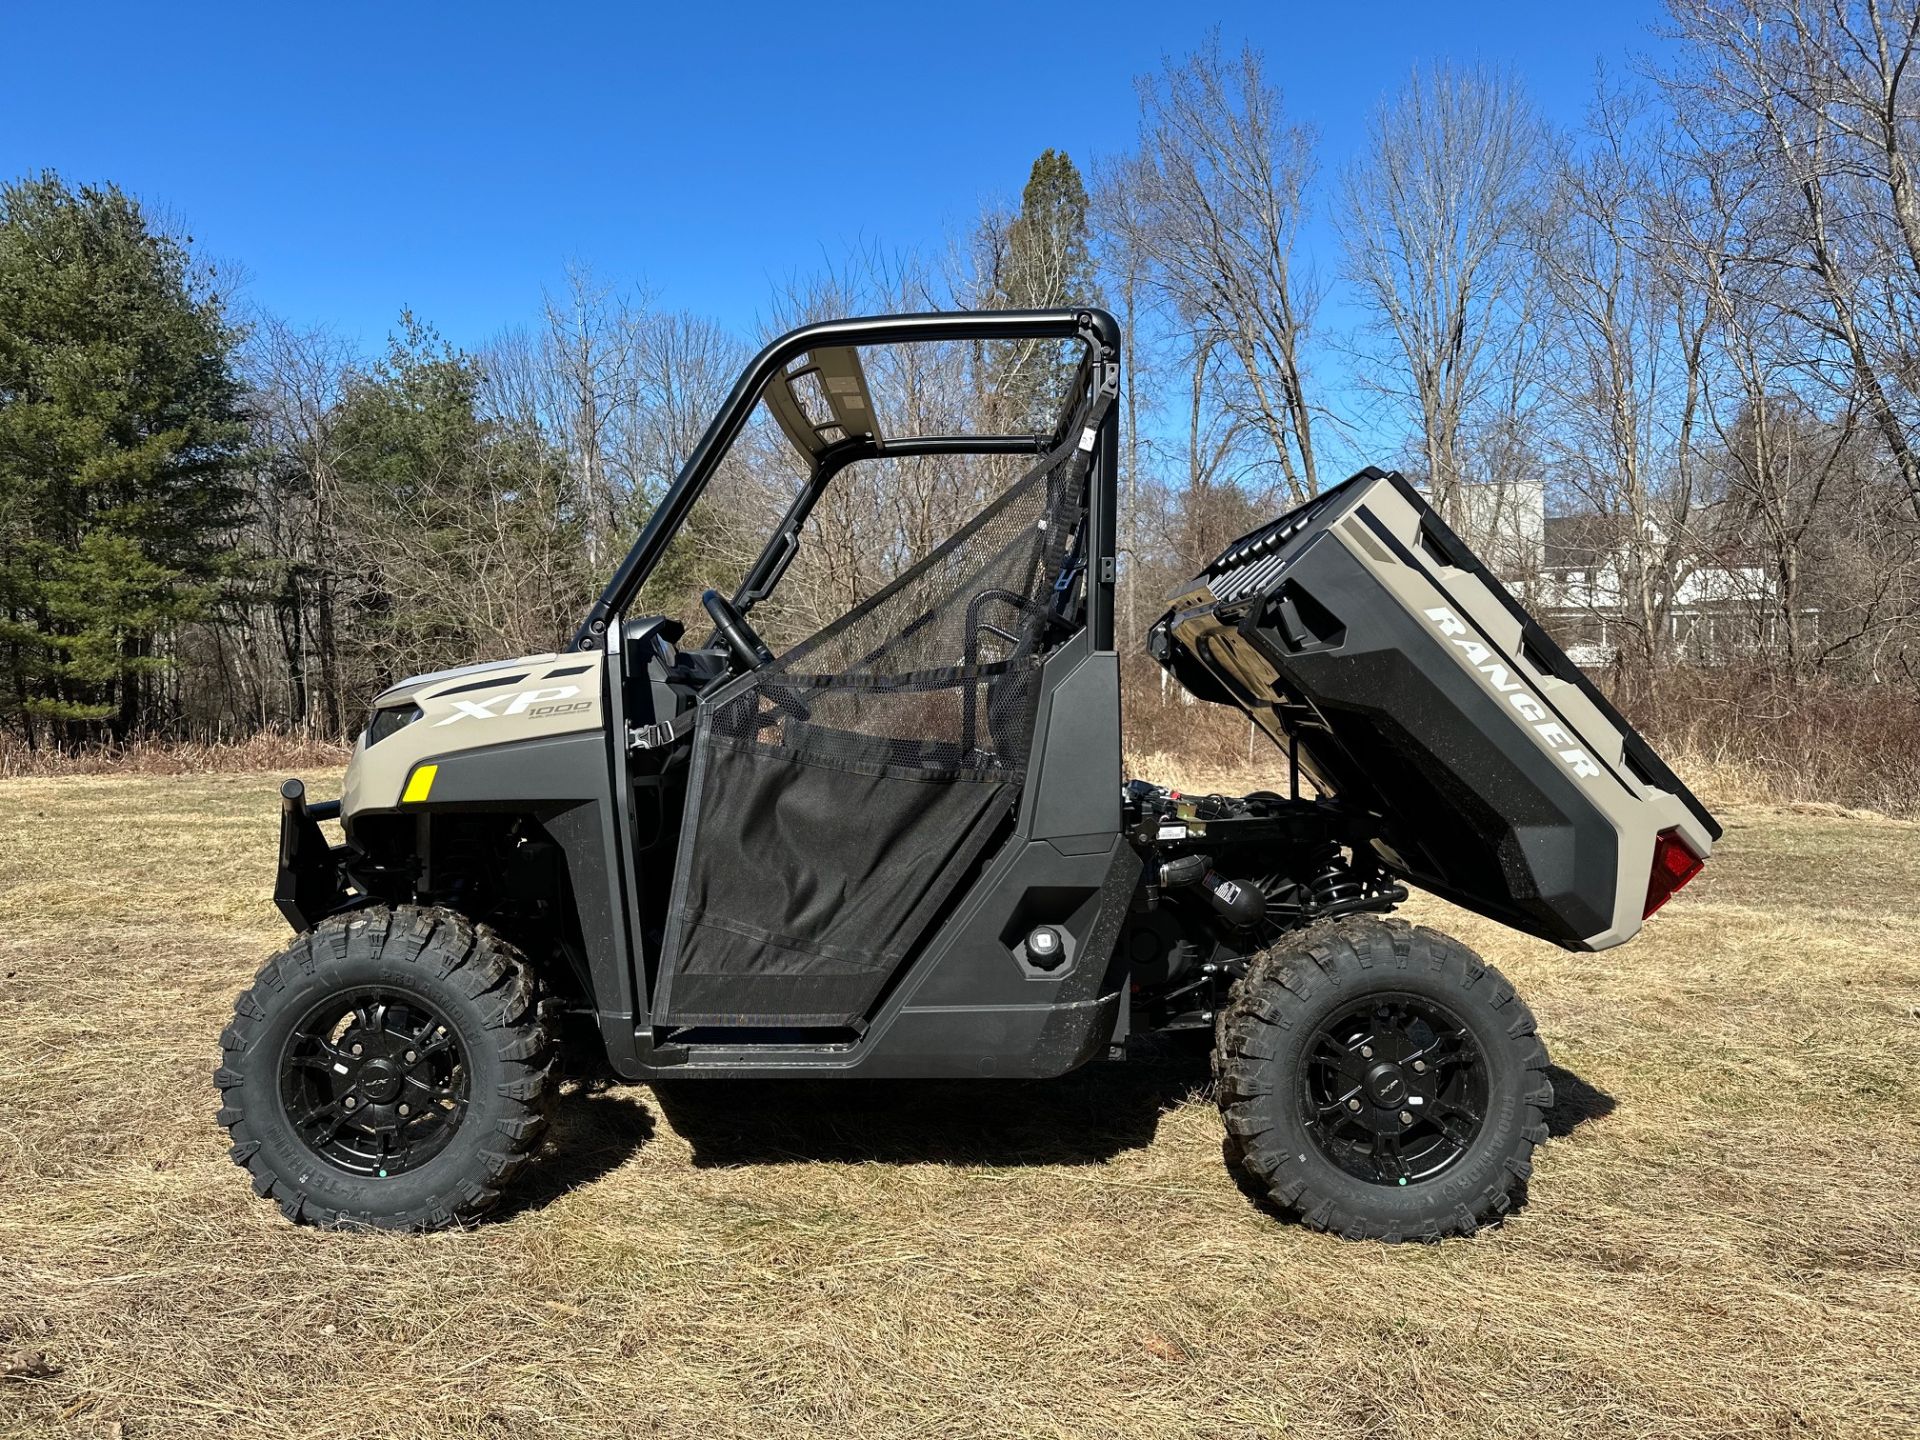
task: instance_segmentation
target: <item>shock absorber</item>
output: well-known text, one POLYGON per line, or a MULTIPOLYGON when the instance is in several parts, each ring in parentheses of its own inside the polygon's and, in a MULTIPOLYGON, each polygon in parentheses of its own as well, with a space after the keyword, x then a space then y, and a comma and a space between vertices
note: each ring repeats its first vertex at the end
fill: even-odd
POLYGON ((1345 861, 1337 847, 1330 847, 1312 862, 1306 887, 1313 910, 1324 910, 1332 906, 1346 904, 1363 898, 1366 893, 1366 884, 1345 861))

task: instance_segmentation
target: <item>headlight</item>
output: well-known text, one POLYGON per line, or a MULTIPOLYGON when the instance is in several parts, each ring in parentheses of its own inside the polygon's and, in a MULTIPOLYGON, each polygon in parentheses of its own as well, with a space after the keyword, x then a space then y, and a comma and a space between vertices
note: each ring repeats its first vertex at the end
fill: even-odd
POLYGON ((373 714, 366 729, 365 744, 370 747, 420 718, 423 712, 416 703, 376 710, 373 714))

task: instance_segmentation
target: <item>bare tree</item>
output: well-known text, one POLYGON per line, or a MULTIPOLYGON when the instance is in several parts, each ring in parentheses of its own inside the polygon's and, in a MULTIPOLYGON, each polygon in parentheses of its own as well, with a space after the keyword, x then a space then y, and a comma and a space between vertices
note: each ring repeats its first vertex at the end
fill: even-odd
POLYGON ((1259 52, 1247 48, 1231 60, 1220 53, 1216 37, 1201 51, 1140 82, 1142 114, 1138 155, 1122 181, 1132 194, 1125 211, 1109 206, 1108 215, 1126 225, 1126 243, 1142 256, 1169 321, 1179 331, 1188 368, 1207 374, 1211 400, 1266 443, 1285 494, 1301 501, 1319 490, 1304 354, 1320 290, 1296 263, 1295 248, 1314 168, 1312 131, 1285 118, 1279 95, 1266 81, 1259 52))
POLYGON ((601 573, 620 527, 620 507, 608 475, 607 454, 620 378, 632 362, 632 316, 638 304, 613 301, 610 290, 581 265, 569 265, 563 294, 544 296, 548 366, 553 383, 551 388, 565 434, 565 445, 589 571, 601 573))
POLYGON ((1842 363, 1825 372, 1842 406, 1860 405, 1920 513, 1920 191, 1920 114, 1911 74, 1920 41, 1920 4, 1853 0, 1669 0, 1674 32, 1688 46, 1661 79, 1690 130, 1731 151, 1757 157, 1766 186, 1754 199, 1759 223, 1775 242, 1769 260, 1795 283, 1785 311, 1808 325, 1819 343, 1812 360, 1823 366, 1829 354, 1842 363))
POLYGON ((1710 321, 1697 296, 1689 292, 1672 241, 1663 228, 1682 207, 1673 190, 1682 181, 1662 170, 1648 137, 1649 121, 1638 103, 1604 91, 1593 106, 1585 136, 1565 142, 1555 160, 1553 190, 1534 230, 1533 264, 1549 310, 1550 350, 1542 369, 1542 393, 1552 412, 1548 455, 1561 484, 1583 509, 1610 522, 1610 559, 1584 582, 1584 601, 1606 612, 1634 638, 1622 657, 1635 677, 1651 676, 1665 659, 1669 617, 1693 550, 1695 432, 1700 420, 1710 321))
POLYGON ((1121 535, 1122 561, 1118 590, 1125 637, 1130 642, 1145 633, 1141 606, 1143 491, 1143 468, 1150 439, 1143 442, 1140 426, 1142 378, 1148 347, 1143 343, 1152 304, 1150 259, 1134 241, 1144 228, 1137 193, 1131 183, 1132 165, 1125 160, 1109 160, 1097 166, 1090 216, 1098 241, 1096 257, 1102 279, 1122 327, 1120 411, 1122 432, 1119 479, 1125 493, 1125 522, 1121 535))
POLYGON ((1389 346, 1394 382, 1377 381, 1410 409, 1420 431, 1427 479, 1437 509, 1458 522, 1456 491, 1468 478, 1469 430, 1489 405, 1512 409, 1526 387, 1516 383, 1525 348, 1528 257, 1524 240, 1537 191, 1543 133, 1531 104, 1512 78, 1487 70, 1458 71, 1444 65, 1412 76, 1399 94, 1372 117, 1364 157, 1344 175, 1342 220, 1347 272, 1368 303, 1389 346))
POLYGON ((621 504, 619 512, 623 531, 636 527, 635 506, 650 506, 680 470, 745 362, 747 348, 740 338, 712 319, 682 310, 651 313, 634 326, 628 362, 617 397, 618 417, 614 430, 612 467, 621 504))
POLYGON ((625 532, 631 482, 619 462, 625 434, 638 422, 636 372, 643 364, 647 334, 658 322, 640 289, 621 294, 582 265, 569 265, 561 293, 544 293, 539 328, 509 331, 495 339, 483 352, 486 404, 497 417, 537 429, 567 462, 573 510, 579 517, 587 570, 599 574, 609 567, 625 532))
MULTIPOLYGON (((286 689, 283 705, 274 705, 275 717, 337 735, 345 726, 342 609, 351 601, 353 582, 339 544, 343 516, 331 419, 352 364, 351 351, 343 341, 325 330, 303 331, 265 315, 254 323, 244 355, 257 457, 252 539, 269 565, 272 644, 281 657, 286 689)), ((257 655, 265 646, 242 646, 257 655)))

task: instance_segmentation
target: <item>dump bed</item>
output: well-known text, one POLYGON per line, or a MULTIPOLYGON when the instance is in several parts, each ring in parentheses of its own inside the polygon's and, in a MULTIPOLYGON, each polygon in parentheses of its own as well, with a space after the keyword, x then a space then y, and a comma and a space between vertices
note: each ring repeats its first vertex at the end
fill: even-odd
POLYGON ((1324 796, 1371 816, 1381 863, 1409 881, 1500 921, 1576 950, 1618 945, 1706 858, 1721 832, 1716 820, 1402 477, 1370 469, 1235 542, 1176 595, 1149 639, 1155 656, 1199 699, 1237 705, 1284 747, 1294 746, 1300 768, 1324 796))

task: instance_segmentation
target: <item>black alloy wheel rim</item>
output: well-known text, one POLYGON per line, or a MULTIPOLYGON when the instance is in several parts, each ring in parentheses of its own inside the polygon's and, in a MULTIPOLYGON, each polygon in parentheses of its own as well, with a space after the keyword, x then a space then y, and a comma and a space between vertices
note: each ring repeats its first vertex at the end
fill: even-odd
POLYGON ((369 988, 336 995, 311 1008, 290 1035, 281 1066, 281 1098, 293 1130, 310 1151, 328 1163, 353 1174, 386 1179, 421 1167, 447 1146, 465 1116, 469 1092, 469 1068, 452 1026, 439 1010, 416 996, 391 988, 369 988))
POLYGON ((1483 1128, 1488 1106, 1487 1066, 1479 1045, 1459 1017, 1435 1001, 1406 993, 1383 993, 1349 1005, 1320 1026, 1309 1040, 1300 1080, 1307 1132, 1323 1155, 1348 1174, 1370 1184, 1399 1188, 1429 1180, 1452 1166, 1471 1148, 1483 1128))

